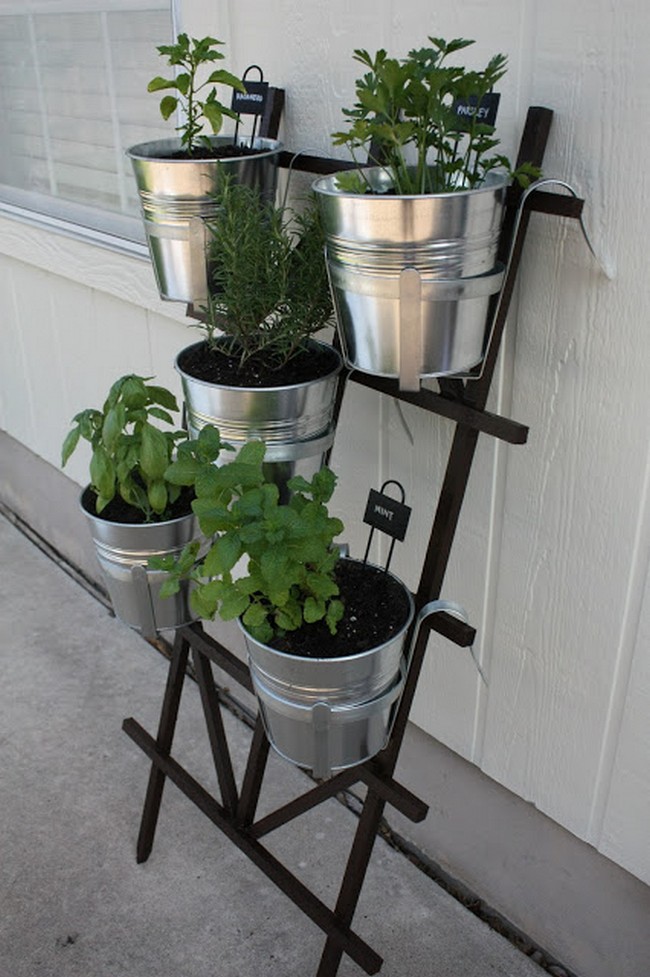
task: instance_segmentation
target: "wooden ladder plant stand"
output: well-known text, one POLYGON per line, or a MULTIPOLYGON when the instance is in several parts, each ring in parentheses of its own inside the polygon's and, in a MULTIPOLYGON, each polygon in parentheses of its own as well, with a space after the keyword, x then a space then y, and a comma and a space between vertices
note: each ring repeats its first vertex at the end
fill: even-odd
MULTIPOLYGON (((255 819, 270 747, 261 720, 257 717, 243 781, 238 791, 211 665, 217 665, 246 690, 253 691, 249 668, 196 623, 179 629, 175 636, 156 739, 132 718, 125 720, 122 728, 152 761, 137 845, 137 862, 144 862, 151 852, 165 783, 168 778, 327 935, 316 977, 335 977, 344 952, 368 974, 377 974, 383 961, 379 954, 353 931, 351 925, 386 803, 416 823, 425 819, 429 807, 393 778, 424 658, 429 631, 433 629, 460 646, 471 646, 476 631, 450 614, 437 613, 426 619, 416 642, 388 746, 373 759, 339 773, 263 817, 255 819), (359 782, 367 788, 335 907, 331 910, 261 843, 262 837, 359 782), (172 744, 190 649, 221 795, 218 801, 171 756, 172 744)), ((352 372, 347 379, 448 419, 456 426, 415 599, 416 612, 439 597, 480 432, 515 445, 527 442, 528 427, 485 409, 531 211, 579 219, 584 200, 535 190, 527 198, 519 221, 515 220, 521 191, 510 189, 499 249, 499 261, 511 259, 481 377, 467 382, 454 378, 439 381, 440 391, 399 392, 397 381, 352 372)), ((544 108, 530 108, 517 159, 541 165, 553 112, 544 108)), ((342 168, 341 161, 302 155, 291 164, 304 171, 326 175, 342 168)), ((293 156, 285 151, 280 164, 289 167, 293 156)))

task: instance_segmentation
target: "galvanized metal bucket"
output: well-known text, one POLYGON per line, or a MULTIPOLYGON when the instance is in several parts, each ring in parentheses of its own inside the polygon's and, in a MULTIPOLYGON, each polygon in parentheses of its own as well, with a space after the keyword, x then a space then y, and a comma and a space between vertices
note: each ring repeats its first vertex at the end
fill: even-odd
POLYGON ((80 505, 89 523, 98 561, 102 572, 116 617, 146 637, 154 637, 158 631, 175 629, 197 619, 190 609, 189 598, 190 582, 182 582, 180 592, 170 597, 161 598, 160 589, 167 576, 167 572, 148 569, 148 560, 153 556, 179 555, 185 545, 197 537, 198 529, 193 513, 166 522, 146 524, 129 524, 112 522, 91 511, 88 489, 81 494, 80 505))
POLYGON ((404 640, 413 616, 413 600, 408 590, 394 577, 403 588, 409 603, 408 615, 400 630, 390 641, 362 653, 338 658, 310 658, 287 654, 255 640, 240 623, 246 642, 252 679, 269 742, 279 754, 297 765, 312 769, 316 777, 323 778, 338 770, 360 763, 379 752, 387 742, 396 705, 401 694, 405 678, 404 640))
MULTIPOLYGON (((325 455, 333 443, 335 432, 332 420, 338 380, 343 363, 338 352, 329 347, 335 365, 327 375, 311 381, 286 386, 257 388, 220 385, 197 379, 183 369, 184 354, 203 345, 199 342, 181 351, 174 362, 181 377, 186 413, 186 422, 190 437, 195 438, 206 423, 218 427, 224 441, 239 447, 247 441, 258 439, 266 443, 265 476, 276 483, 283 494, 290 478, 298 474, 309 479, 322 467, 325 455)), ((312 339, 313 346, 326 346, 312 339)))
MULTIPOLYGON (((281 146, 276 139, 255 138, 253 148, 260 151, 253 155, 245 155, 213 160, 194 160, 170 158, 170 154, 181 148, 180 139, 167 139, 147 142, 133 146, 126 152, 131 160, 137 184, 150 254, 159 291, 162 299, 198 303, 206 301, 211 285, 211 272, 207 258, 208 231, 206 224, 215 213, 217 205, 215 196, 225 175, 239 183, 258 189, 263 200, 274 201, 277 182, 277 159, 281 146)), ((231 144, 229 137, 212 137, 211 141, 216 147, 231 144)), ((248 146, 248 140, 242 139, 239 145, 248 146)))
POLYGON ((358 371, 399 379, 404 389, 418 389, 420 378, 464 373, 482 361, 484 350, 489 298, 501 288, 505 269, 495 262, 508 177, 490 174, 479 188, 439 194, 401 196, 390 193, 390 181, 385 171, 377 168, 364 171, 377 193, 364 195, 338 191, 335 175, 319 179, 313 185, 320 204, 327 244, 326 248, 331 287, 346 361, 358 371))

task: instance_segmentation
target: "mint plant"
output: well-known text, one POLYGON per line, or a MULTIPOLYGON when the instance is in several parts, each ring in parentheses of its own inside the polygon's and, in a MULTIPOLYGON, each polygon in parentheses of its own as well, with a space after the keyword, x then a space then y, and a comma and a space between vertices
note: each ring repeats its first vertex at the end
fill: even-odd
POLYGON ((197 496, 192 506, 204 535, 213 539, 207 552, 198 563, 199 541, 188 545, 179 558, 157 558, 151 565, 170 574, 160 593, 175 594, 182 579, 193 579, 196 585, 191 594, 193 609, 203 618, 213 618, 217 612, 224 621, 240 617, 254 638, 266 644, 275 636, 324 619, 333 635, 344 611, 334 573, 339 553, 332 540, 344 530, 340 520, 329 515, 327 507, 336 483, 336 476, 326 467, 308 481, 298 475, 287 483, 293 494, 289 502, 281 505, 277 486, 265 478, 263 467, 265 445, 256 441, 245 444, 232 462, 214 465, 225 447, 216 428, 206 425, 196 440, 179 445, 176 461, 166 470, 166 478, 179 486, 192 486, 197 496), (247 558, 246 572, 236 576, 231 572, 242 558, 247 558))
MULTIPOLYGON (((506 72, 507 60, 503 54, 496 54, 480 72, 445 64, 447 57, 475 43, 459 37, 448 42, 441 38, 428 37, 431 46, 413 50, 402 60, 390 58, 383 48, 372 57, 366 50, 355 49, 354 58, 370 70, 356 81, 356 102, 353 108, 342 110, 350 122, 349 130, 333 133, 334 145, 347 145, 356 161, 356 152, 362 148, 372 162, 385 170, 396 193, 403 195, 447 192, 470 189, 479 185, 491 170, 502 167, 524 187, 540 174, 536 168, 526 163, 513 172, 507 157, 493 152, 499 144, 494 127, 480 122, 476 112, 468 123, 460 119, 453 108, 458 100, 476 99, 477 105, 506 72)), ((338 184, 341 189, 357 193, 374 192, 360 164, 358 169, 339 175, 338 184)))
POLYGON ((170 517, 170 508, 180 495, 179 485, 166 479, 166 472, 173 458, 176 447, 189 436, 183 430, 163 430, 151 420, 161 421, 171 426, 175 423, 170 412, 178 412, 179 408, 175 396, 166 388, 147 383, 149 379, 131 374, 120 378, 112 385, 102 409, 87 409, 74 416, 73 425, 62 445, 62 467, 66 464, 82 438, 91 444, 92 450, 90 465, 91 488, 96 493, 96 511, 99 515, 116 496, 140 512, 145 522, 160 521, 170 517))
POLYGON ((211 72, 205 81, 200 82, 198 76, 203 66, 225 58, 216 47, 224 43, 208 35, 201 39, 189 38, 186 33, 177 35, 176 44, 157 46, 160 56, 165 56, 169 66, 182 69, 171 78, 157 76, 149 82, 147 90, 152 93, 171 88, 177 93, 165 95, 160 102, 160 113, 165 120, 169 119, 179 106, 183 109, 185 120, 177 129, 181 134, 181 143, 189 157, 193 156, 201 141, 210 146, 209 137, 200 135, 206 122, 214 134, 218 134, 222 127, 224 115, 236 119, 238 115, 218 100, 216 85, 221 84, 241 92, 246 92, 243 81, 226 70, 220 69, 211 72), (200 92, 209 89, 204 97, 200 97, 200 92))
POLYGON ((209 222, 214 241, 210 249, 211 274, 214 290, 207 305, 205 327, 210 346, 216 343, 216 333, 223 334, 218 340, 219 348, 238 358, 241 365, 252 357, 262 357, 266 368, 279 370, 304 347, 306 340, 332 321, 333 310, 324 255, 325 240, 318 207, 312 199, 302 213, 261 200, 258 191, 226 179, 219 195, 219 205, 215 218, 209 222))

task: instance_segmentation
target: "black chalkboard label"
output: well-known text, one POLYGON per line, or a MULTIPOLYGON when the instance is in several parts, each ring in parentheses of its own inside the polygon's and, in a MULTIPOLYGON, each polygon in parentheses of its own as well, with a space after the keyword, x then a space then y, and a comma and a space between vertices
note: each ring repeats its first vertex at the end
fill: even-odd
POLYGON ((235 91, 233 93, 231 107, 237 114, 258 115, 263 114, 269 85, 267 82, 255 82, 243 81, 246 88, 246 93, 235 91))
POLYGON ((487 93, 479 100, 477 96, 470 96, 466 99, 457 99, 453 105, 453 110, 459 120, 461 128, 470 128, 474 120, 486 125, 495 126, 500 97, 499 93, 487 93))
POLYGON ((405 537, 411 512, 411 507, 373 489, 370 492, 364 516, 364 522, 398 540, 403 541, 405 537))

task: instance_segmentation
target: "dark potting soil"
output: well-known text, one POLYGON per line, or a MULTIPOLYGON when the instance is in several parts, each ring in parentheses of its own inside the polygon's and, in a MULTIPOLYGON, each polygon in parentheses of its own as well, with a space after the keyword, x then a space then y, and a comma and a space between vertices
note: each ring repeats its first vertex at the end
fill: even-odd
POLYGON ((196 146, 192 154, 188 154, 186 150, 179 150, 170 154, 165 158, 187 160, 205 160, 224 159, 246 157, 258 155, 266 151, 262 149, 257 149, 240 145, 229 144, 216 147, 196 146))
POLYGON ((322 622, 306 625, 272 641, 271 645, 279 651, 304 657, 321 658, 349 657, 378 646, 391 639, 404 625, 408 618, 410 606, 408 597, 403 587, 394 577, 380 569, 354 561, 341 560, 336 569, 336 578, 345 607, 344 618, 338 623, 336 635, 331 635, 326 624, 322 622))
MULTIPOLYGON (((144 524, 145 520, 140 510, 128 504, 122 499, 116 496, 98 515, 95 506, 97 495, 91 488, 87 487, 82 496, 82 507, 92 515, 110 522, 126 524, 144 524)), ((183 517, 192 511, 191 504, 195 497, 193 489, 184 486, 178 499, 172 505, 166 518, 157 517, 150 522, 161 522, 183 517)))
POLYGON ((205 341, 188 347, 179 357, 179 365, 184 372, 199 380, 226 386, 263 388, 286 386, 314 381, 332 372, 338 366, 338 358, 330 347, 317 345, 301 351, 278 370, 267 357, 262 355, 251 357, 241 366, 238 355, 230 355, 224 350, 217 347, 210 348, 205 341))

